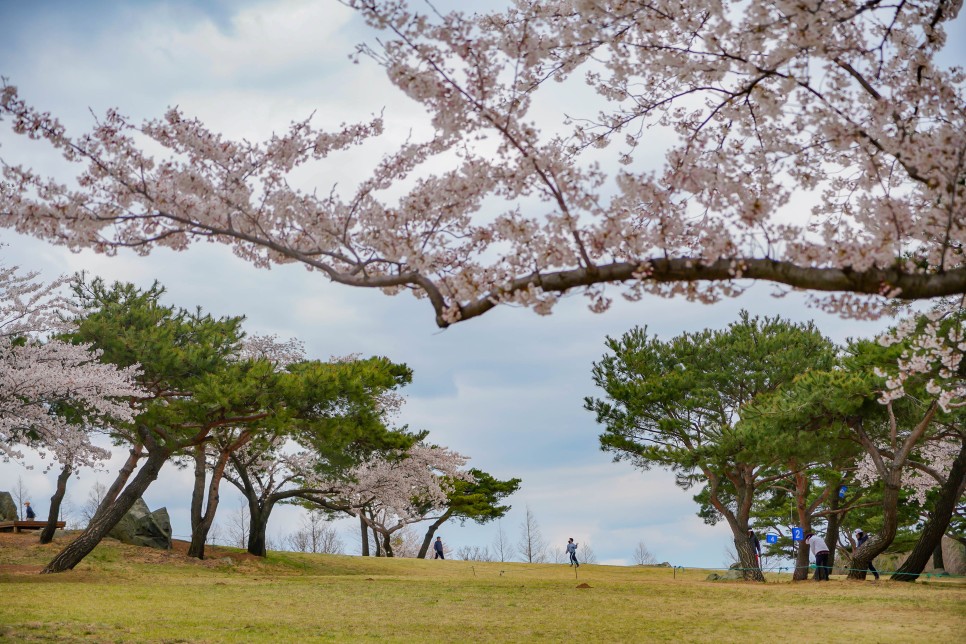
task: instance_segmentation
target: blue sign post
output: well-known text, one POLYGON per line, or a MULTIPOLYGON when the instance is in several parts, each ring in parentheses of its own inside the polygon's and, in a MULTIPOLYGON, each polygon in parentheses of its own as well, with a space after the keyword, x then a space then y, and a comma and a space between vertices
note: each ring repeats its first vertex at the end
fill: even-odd
POLYGON ((774 544, 778 542, 778 535, 774 534, 767 534, 766 537, 766 543, 770 544, 774 544))
POLYGON ((846 495, 847 490, 847 486, 841 486, 838 493, 839 498, 840 498, 844 499, 846 495))
POLYGON ((793 541, 802 541, 804 538, 803 530, 799 527, 793 527, 792 530, 792 535, 793 541))

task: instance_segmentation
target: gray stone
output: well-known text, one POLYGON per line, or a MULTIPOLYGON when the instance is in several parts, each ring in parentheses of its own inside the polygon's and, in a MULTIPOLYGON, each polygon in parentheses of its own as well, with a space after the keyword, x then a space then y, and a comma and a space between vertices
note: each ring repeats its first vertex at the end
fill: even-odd
POLYGON ((151 512, 143 499, 139 499, 107 535, 124 543, 160 549, 171 549, 172 545, 171 540, 172 531, 169 516, 165 507, 151 512))
POLYGON ((18 519, 17 507, 10 493, 3 490, 0 494, 0 521, 14 521, 18 519))

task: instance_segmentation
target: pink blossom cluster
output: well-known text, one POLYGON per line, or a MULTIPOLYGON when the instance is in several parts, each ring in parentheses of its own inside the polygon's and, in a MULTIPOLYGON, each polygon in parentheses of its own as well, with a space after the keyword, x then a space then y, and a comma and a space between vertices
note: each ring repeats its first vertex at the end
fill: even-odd
POLYGON ((895 373, 876 372, 881 377, 886 378, 885 387, 881 398, 882 402, 898 399, 906 394, 904 386, 908 379, 926 379, 926 389, 929 394, 937 396, 940 407, 947 412, 954 408, 966 406, 966 380, 959 375, 966 346, 966 329, 964 325, 964 301, 946 301, 935 307, 921 318, 908 318, 878 339, 884 347, 905 341, 907 347, 900 356, 895 373))
MULTIPOLYGON (((901 485, 912 492, 912 498, 921 505, 925 505, 927 493, 932 489, 946 482, 953 463, 962 446, 953 440, 936 440, 926 442, 919 447, 916 460, 912 461, 902 470, 901 485)), ((872 487, 880 478, 872 457, 868 453, 857 463, 856 481, 864 487, 872 487)))
POLYGON ((464 468, 468 458, 445 447, 418 443, 402 454, 380 455, 362 463, 349 472, 348 480, 336 486, 337 492, 334 496, 350 511, 376 524, 382 532, 393 532, 413 522, 425 520, 428 515, 446 507, 448 494, 454 479, 473 481, 472 477, 464 468))
POLYGON ((195 238, 221 241, 258 266, 297 261, 342 284, 411 292, 432 302, 440 326, 471 318, 503 303, 519 303, 545 315, 567 290, 583 291, 596 312, 609 308, 605 284, 624 284, 623 296, 636 300, 647 292, 709 302, 741 292, 752 279, 813 291, 816 304, 844 315, 875 316, 892 300, 960 295, 966 291, 966 118, 963 69, 937 63, 959 5, 941 0, 912 0, 896 3, 574 0, 520 0, 505 10, 475 14, 422 12, 403 0, 345 0, 382 34, 379 46, 358 48, 383 66, 391 81, 431 115, 432 135, 398 146, 352 189, 307 191, 292 187, 292 170, 366 143, 383 132, 382 118, 321 130, 305 119, 263 142, 231 141, 175 108, 156 120, 136 125, 113 109, 88 134, 70 137, 56 118, 27 104, 10 84, 0 90, 0 116, 15 132, 58 149, 78 169, 70 185, 4 158, 0 224, 68 245, 110 252, 127 245, 145 253, 160 245, 182 250, 195 238))
POLYGON ((67 331, 72 308, 59 292, 63 279, 46 285, 39 281, 36 273, 21 273, 16 267, 0 269, 0 458, 19 458, 23 456, 16 446, 27 446, 39 452, 43 458, 49 454, 57 462, 74 468, 93 465, 109 456, 109 452, 91 443, 91 435, 103 430, 109 424, 130 422, 135 411, 129 402, 143 393, 136 385, 137 366, 121 369, 99 361, 99 353, 86 344, 74 344, 48 338, 53 332, 67 331), (57 405, 68 405, 80 411, 83 423, 70 422, 54 411, 57 405))

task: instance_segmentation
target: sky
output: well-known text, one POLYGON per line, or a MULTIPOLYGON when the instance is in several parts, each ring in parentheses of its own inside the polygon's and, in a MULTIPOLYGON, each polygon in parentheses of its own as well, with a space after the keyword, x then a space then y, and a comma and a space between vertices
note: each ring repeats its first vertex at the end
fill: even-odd
MULTIPOLYGON (((520 308, 502 307, 476 319, 439 331, 428 302, 333 284, 295 265, 256 270, 222 246, 201 243, 179 254, 164 249, 143 257, 124 252, 115 257, 77 253, 0 228, 0 264, 40 271, 45 280, 80 271, 145 287, 158 279, 167 289, 166 302, 219 315, 245 315, 247 332, 300 338, 313 359, 352 354, 383 355, 412 367, 414 374, 399 421, 430 432, 430 440, 470 456, 470 464, 501 478, 518 477, 524 480, 501 524, 510 541, 517 542, 526 507, 531 510, 545 539, 561 554, 568 537, 591 547, 600 563, 629 564, 640 540, 658 560, 689 567, 726 567, 731 536, 725 523, 708 527, 697 516, 691 492, 677 488, 669 471, 639 471, 599 450, 600 427, 583 407, 584 397, 597 395, 591 379, 591 364, 604 354, 604 341, 640 324, 666 340, 687 331, 725 327, 744 308, 758 314, 813 321, 834 341, 875 335, 890 322, 844 320, 807 307, 800 293, 774 299, 770 285, 753 285, 743 297, 710 306, 651 296, 633 304, 618 298, 610 311, 594 315, 580 296, 566 298, 548 318, 520 308)), ((391 86, 375 63, 348 59, 356 44, 375 38, 352 12, 334 0, 85 2, 0 0, 0 72, 35 107, 53 112, 75 134, 90 128, 94 115, 113 107, 136 120, 158 117, 171 105, 233 138, 260 139, 314 113, 317 124, 362 120, 385 109, 388 146, 425 122, 421 110, 391 86)), ((177 537, 189 535, 190 472, 169 465, 144 496, 149 508, 167 507, 177 537)), ((10 490, 22 479, 39 514, 44 515, 55 477, 37 458, 27 457, 31 470, 18 463, 0 463, 0 490, 10 490)), ((69 483, 69 503, 76 515, 95 482, 110 483, 124 454, 115 449, 115 459, 102 471, 84 470, 69 483)), ((491 545, 497 525, 449 524, 437 532, 450 547, 491 545)), ((61 167, 0 127, 0 156, 28 160, 37 169, 59 172, 61 167)), ((322 186, 363 177, 368 159, 350 156, 349 160, 301 180, 322 186)), ((277 544, 299 527, 301 508, 279 507, 269 526, 269 539, 277 544)), ((226 483, 217 524, 239 510, 240 496, 226 483)), ((358 552, 355 522, 338 523, 349 552, 358 552)))

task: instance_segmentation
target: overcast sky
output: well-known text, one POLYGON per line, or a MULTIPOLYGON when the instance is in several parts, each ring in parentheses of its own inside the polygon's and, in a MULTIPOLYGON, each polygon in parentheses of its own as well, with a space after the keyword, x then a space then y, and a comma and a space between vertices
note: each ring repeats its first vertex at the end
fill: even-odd
MULTIPOLYGON (((605 315, 592 314, 580 296, 566 299, 549 318, 506 307, 441 332, 434 326, 432 307, 407 295, 393 296, 335 285, 295 265, 259 271, 233 256, 226 247, 202 244, 182 253, 158 251, 145 258, 126 253, 110 258, 87 252, 77 254, 0 228, 0 262, 42 272, 47 279, 81 270, 147 287, 155 279, 167 287, 169 303, 222 315, 245 314, 247 331, 303 339, 310 357, 325 358, 352 353, 384 355, 415 370, 400 421, 430 432, 430 439, 471 457, 471 464, 502 478, 524 479, 502 528, 515 542, 526 505, 532 510, 546 539, 561 551, 568 537, 591 545, 601 563, 630 563, 636 544, 643 539, 658 560, 686 566, 720 567, 731 536, 726 526, 707 527, 697 516, 692 493, 675 488, 672 475, 658 470, 641 473, 599 451, 599 427, 582 405, 584 396, 596 394, 590 378, 591 364, 603 355, 605 335, 617 336, 639 324, 664 337, 732 322, 743 307, 757 314, 781 314, 797 320, 813 319, 832 340, 874 335, 887 323, 846 321, 806 308, 803 296, 771 297, 772 287, 759 284, 739 299, 711 306, 654 298, 631 304, 618 299, 605 315)), ((78 2, 24 2, 0 0, 0 71, 30 103, 59 117, 74 134, 91 126, 93 116, 113 107, 136 119, 156 117, 173 104, 231 137, 263 138, 315 112, 316 124, 360 120, 383 109, 390 127, 387 145, 421 123, 420 110, 389 85, 379 68, 367 60, 355 65, 347 59, 355 44, 374 37, 351 12, 333 0, 78 2)), ((144 496, 150 508, 167 507, 177 536, 189 534, 190 473, 169 466, 144 496)), ((0 465, 0 490, 9 489, 22 477, 38 510, 44 515, 55 476, 8 462, 0 465)), ((451 548, 490 545, 497 526, 444 525, 439 533, 451 548)), ((82 471, 70 484, 69 500, 78 509, 95 481, 109 482, 117 470, 116 462, 103 472, 82 471)), ((23 157, 39 168, 58 167, 1 129, 4 158, 23 157)), ((364 173, 366 158, 352 158, 317 178, 320 189, 364 173)), ((274 515, 268 533, 276 542, 297 528, 299 509, 282 507, 274 515)), ((226 484, 220 513, 237 512, 239 497, 226 484)), ((354 524, 343 527, 346 542, 354 549, 354 524)))

